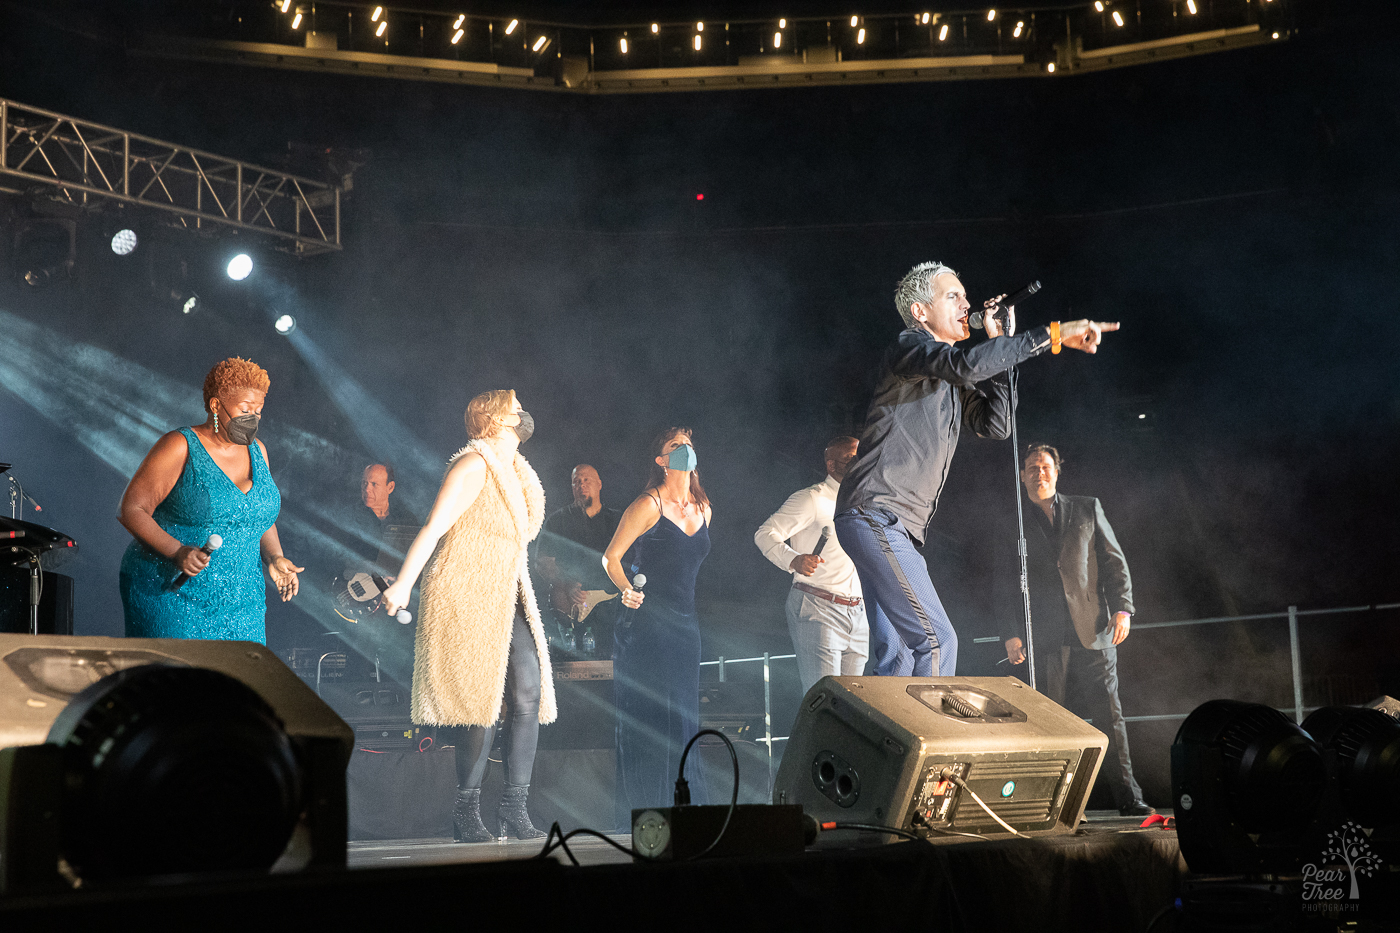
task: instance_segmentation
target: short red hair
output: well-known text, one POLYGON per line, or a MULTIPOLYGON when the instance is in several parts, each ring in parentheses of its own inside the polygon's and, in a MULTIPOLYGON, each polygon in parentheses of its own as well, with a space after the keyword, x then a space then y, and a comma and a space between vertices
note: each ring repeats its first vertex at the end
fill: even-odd
POLYGON ((233 357, 217 363, 207 374, 203 388, 204 408, 209 411, 209 401, 224 392, 245 389, 253 389, 266 393, 270 387, 270 378, 267 372, 254 362, 237 357, 233 357))

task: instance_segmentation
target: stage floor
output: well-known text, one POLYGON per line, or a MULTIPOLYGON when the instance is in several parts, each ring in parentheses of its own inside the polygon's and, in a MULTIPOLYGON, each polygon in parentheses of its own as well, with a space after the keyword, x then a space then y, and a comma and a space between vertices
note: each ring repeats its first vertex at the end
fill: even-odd
MULTIPOLYGON (((537 855, 543 848, 543 840, 458 844, 443 838, 350 842, 347 860, 350 869, 467 864, 529 859, 537 855)), ((631 857, 595 837, 578 836, 568 843, 581 866, 629 864, 631 857)), ((1086 811, 1086 822, 1080 825, 1087 835, 1101 835, 1127 832, 1162 833, 1160 828, 1139 829, 1142 819, 1120 817, 1116 811, 1086 811)), ((1007 838, 990 837, 989 840, 951 839, 940 844, 961 846, 986 841, 1013 842, 1007 838)), ((616 834, 609 837, 623 846, 630 846, 630 834, 616 834)), ((551 857, 567 865, 568 857, 557 848, 551 857)))

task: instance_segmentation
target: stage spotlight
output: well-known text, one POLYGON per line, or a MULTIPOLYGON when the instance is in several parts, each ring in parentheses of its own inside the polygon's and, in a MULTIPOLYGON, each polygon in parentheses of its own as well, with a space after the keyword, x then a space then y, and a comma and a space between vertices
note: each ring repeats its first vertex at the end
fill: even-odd
POLYGON ((505 35, 511 35, 519 23, 518 19, 512 19, 506 27, 504 31, 505 35))
POLYGON ((1100 0, 1095 0, 1095 10, 1100 13, 1104 12, 1104 3, 1100 0))
POLYGON ((1326 778, 1323 751, 1316 741, 1281 712, 1265 705, 1216 699, 1200 706, 1182 723, 1171 750, 1173 802, 1181 852, 1191 872, 1216 874, 1296 872, 1300 867, 1306 833, 1323 800, 1326 778))
POLYGON ((1400 839, 1400 722, 1376 708, 1334 706, 1318 709, 1305 719, 1302 728, 1326 750, 1336 755, 1331 777, 1336 801, 1340 809, 1329 822, 1339 826, 1347 819, 1369 830, 1373 845, 1385 844, 1391 855, 1400 839))
POLYGON ((856 27, 858 24, 858 16, 853 15, 850 20, 850 24, 852 28, 856 27))
POLYGON ((1013 37, 1018 39, 1021 35, 1024 27, 1024 22, 1018 21, 1013 31, 1013 37))
POLYGON ((1188 12, 1192 15, 1197 15, 1197 8, 1194 0, 1187 0, 1187 6, 1188 12))
POLYGON ((299 27, 303 19, 303 14, 299 9, 295 15, 291 27, 292 30, 297 30, 299 27))
POLYGON ((694 36, 693 44, 696 51, 700 51, 702 48, 702 37, 698 34, 694 36))
POLYGON ((453 23, 452 29, 456 30, 460 30, 462 27, 465 20, 465 14, 460 14, 453 23))
POLYGON ((286 13, 289 11, 292 0, 281 0, 280 6, 280 10, 282 13, 286 13))
POLYGON ((924 25, 929 25, 931 16, 929 12, 922 13, 921 22, 924 25))
POLYGON ((1112 17, 1116 25, 1120 28, 1124 26, 1124 21, 1119 11, 1113 11, 1112 17))
POLYGON ((197 295, 191 294, 184 302, 182 306, 182 313, 187 315, 196 310, 199 304, 199 300, 197 295))
POLYGON ((387 17, 385 20, 381 21, 375 33, 376 37, 383 37, 387 29, 387 17))
POLYGON ((138 243, 137 233, 130 229, 122 229, 115 234, 111 241, 111 248, 115 254, 123 256, 128 255, 134 251, 138 243))
POLYGON ((626 37, 623 37, 620 41, 620 49, 622 54, 628 54, 628 41, 626 37))
POLYGON ((651 31, 654 35, 659 33, 659 23, 651 23, 651 31))
POLYGON ((996 11, 994 8, 988 10, 987 19, 988 23, 994 21, 996 17, 996 11))
POLYGON ((857 44, 860 45, 864 43, 866 36, 866 30, 863 28, 861 28, 858 33, 857 38, 857 44))
POLYGON ((296 327, 296 322, 293 316, 287 314, 283 314, 277 318, 274 323, 274 327, 277 332, 284 336, 289 335, 296 327))
POLYGON ((384 11, 382 6, 376 6, 372 14, 371 19, 372 22, 378 22, 384 11))
POLYGON ((949 31, 949 27, 946 23, 941 26, 938 37, 939 41, 945 41, 949 31))
POLYGON ((1055 63, 1052 62, 1047 64, 1047 73, 1051 74, 1055 74, 1056 67, 1055 63))
POLYGON ((779 31, 774 33, 773 42, 774 49, 781 48, 782 33, 779 31))
POLYGON ((697 32, 704 32, 704 24, 702 20, 701 22, 697 22, 696 27, 697 32))
POLYGON ((541 34, 537 39, 532 48, 533 52, 538 53, 547 45, 549 41, 547 37, 541 34))
POLYGON ((779 29, 786 29, 786 18, 780 18, 779 23, 779 29))
POLYGON ((450 41, 454 45, 458 44, 464 35, 464 31, 460 29, 457 29, 450 41))
POLYGON ((29 716, 3 712, 8 747, 0 750, 0 820, 0 890, 5 896, 90 891, 107 886, 136 890, 158 877, 170 881, 197 874, 259 876, 279 864, 279 871, 344 867, 346 826, 344 771, 353 747, 353 731, 260 644, 221 642, 169 642, 128 638, 118 647, 68 635, 65 641, 4 636, 6 664, 0 671, 0 691, 29 716))
POLYGON ((227 276, 236 281, 241 281, 247 278, 253 269, 253 261, 247 254, 241 253, 231 259, 227 267, 227 276))

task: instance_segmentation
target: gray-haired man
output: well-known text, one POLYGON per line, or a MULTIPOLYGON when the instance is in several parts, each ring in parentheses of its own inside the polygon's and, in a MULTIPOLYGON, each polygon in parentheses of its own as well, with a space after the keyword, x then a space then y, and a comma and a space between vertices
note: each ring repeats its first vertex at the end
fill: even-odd
POLYGON ((899 676, 954 676, 958 640, 932 584, 926 563, 918 551, 934 513, 963 426, 982 436, 1009 437, 1010 390, 1005 370, 1048 349, 1059 352, 1060 344, 1094 354, 1104 332, 1118 329, 1118 324, 1083 320, 1035 328, 1015 337, 1015 315, 1009 315, 1005 332, 994 314, 984 317, 988 340, 963 351, 954 345, 970 336, 967 295, 955 272, 938 262, 921 263, 904 276, 896 289, 896 306, 907 326, 883 358, 860 443, 860 452, 838 494, 834 523, 840 542, 858 570, 870 622, 875 674, 899 676))

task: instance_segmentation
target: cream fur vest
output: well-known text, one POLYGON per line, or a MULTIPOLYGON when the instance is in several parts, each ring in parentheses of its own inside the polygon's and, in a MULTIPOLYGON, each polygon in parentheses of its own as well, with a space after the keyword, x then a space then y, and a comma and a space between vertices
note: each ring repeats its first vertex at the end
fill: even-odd
POLYGON ((481 455, 488 469, 482 491, 442 539, 440 549, 423 582, 415 646, 411 715, 416 724, 492 726, 501 714, 516 604, 523 604, 541 666, 540 724, 552 723, 557 717, 557 705, 545 634, 528 573, 527 545, 540 531, 544 516, 544 493, 536 473, 519 453, 507 467, 486 444, 473 440, 453 457, 449 464, 470 451, 481 455))

